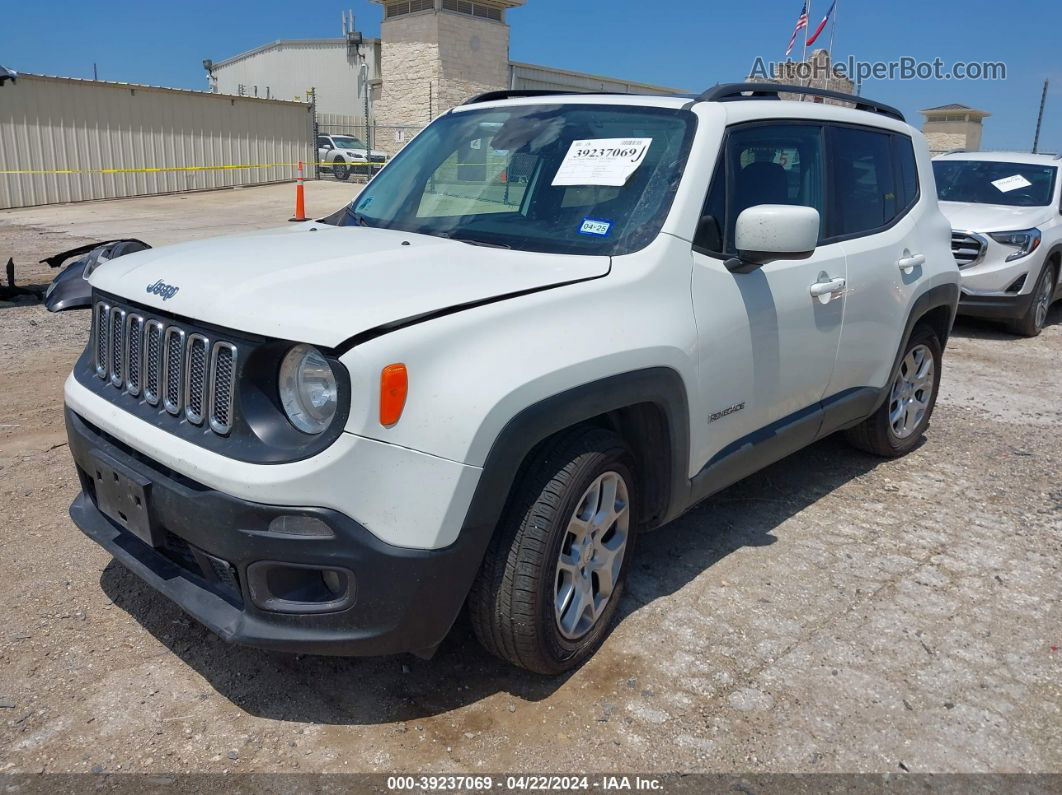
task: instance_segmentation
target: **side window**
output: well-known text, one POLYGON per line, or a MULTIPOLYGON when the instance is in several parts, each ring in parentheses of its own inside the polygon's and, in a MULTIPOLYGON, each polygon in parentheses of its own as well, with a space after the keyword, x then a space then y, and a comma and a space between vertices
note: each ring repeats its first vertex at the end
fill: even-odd
POLYGON ((317 144, 319 148, 332 148, 330 139, 324 136, 320 136, 317 140, 317 144))
POLYGON ((819 125, 772 123, 734 128, 727 136, 724 153, 718 164, 702 213, 694 243, 698 248, 712 253, 735 254, 733 234, 737 217, 747 208, 763 204, 786 204, 813 207, 825 218, 822 129, 819 125))
POLYGON ((917 201, 919 194, 919 185, 917 167, 911 140, 908 136, 893 134, 895 158, 898 170, 899 181, 898 204, 901 212, 909 208, 917 201))
POLYGON ((869 233, 890 223, 902 209, 897 199, 896 172, 892 155, 892 134, 854 128, 836 126, 830 128, 831 197, 832 203, 828 233, 829 237, 852 236, 869 233))

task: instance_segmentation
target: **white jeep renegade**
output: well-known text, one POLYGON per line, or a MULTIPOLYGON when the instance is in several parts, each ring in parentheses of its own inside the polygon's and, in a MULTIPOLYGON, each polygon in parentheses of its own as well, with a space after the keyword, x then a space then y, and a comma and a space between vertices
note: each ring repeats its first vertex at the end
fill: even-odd
POLYGON ((953 226, 952 247, 963 280, 958 314, 1006 321, 1012 330, 1024 336, 1037 336, 1045 325, 1051 303, 1062 297, 1062 182, 1057 175, 1062 161, 1059 156, 1009 152, 974 153, 960 152, 940 156, 933 161, 941 209, 953 226))
POLYGON ((110 261, 93 272, 93 337, 65 386, 69 439, 83 489, 70 509, 77 526, 148 583, 229 641, 273 649, 326 654, 433 653, 466 603, 476 632, 489 651, 536 672, 557 673, 588 659, 610 629, 640 533, 663 525, 716 491, 829 434, 845 429, 858 448, 890 457, 917 446, 933 410, 960 283, 924 140, 894 109, 859 98, 857 107, 777 100, 778 86, 736 84, 688 98, 495 92, 444 113, 401 151, 350 205, 327 218, 263 232, 147 250, 110 261))

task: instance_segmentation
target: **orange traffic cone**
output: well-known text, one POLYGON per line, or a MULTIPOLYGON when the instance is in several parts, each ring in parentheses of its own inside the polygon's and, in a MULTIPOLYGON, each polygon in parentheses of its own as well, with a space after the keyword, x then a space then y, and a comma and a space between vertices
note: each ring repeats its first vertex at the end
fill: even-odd
POLYGON ((295 215, 288 221, 299 222, 310 220, 306 217, 305 210, 304 195, 303 172, 303 162, 299 160, 298 167, 298 173, 296 189, 296 194, 295 215))

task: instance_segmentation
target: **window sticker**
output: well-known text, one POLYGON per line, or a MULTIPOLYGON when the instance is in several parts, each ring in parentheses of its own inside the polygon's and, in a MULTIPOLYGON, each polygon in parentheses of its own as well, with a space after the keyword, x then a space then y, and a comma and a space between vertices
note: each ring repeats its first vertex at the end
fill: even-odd
POLYGON ((608 139, 589 139, 573 141, 552 182, 552 186, 601 186, 622 187, 635 172, 644 160, 652 142, 652 138, 608 139))
POLYGON ((603 237, 608 236, 612 226, 612 222, 608 220, 594 219, 587 217, 583 219, 579 230, 579 234, 603 237))
POLYGON ((990 183, 1000 191, 1006 193, 1018 189, 1030 186, 1032 183, 1023 176, 1019 174, 996 180, 990 183))

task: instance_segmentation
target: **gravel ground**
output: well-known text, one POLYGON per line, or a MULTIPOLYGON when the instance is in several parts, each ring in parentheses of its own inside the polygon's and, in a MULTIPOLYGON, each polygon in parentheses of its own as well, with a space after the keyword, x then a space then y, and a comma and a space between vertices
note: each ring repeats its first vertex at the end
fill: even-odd
MULTIPOLYGON (((1062 772, 1062 479, 1062 306, 1040 338, 1020 341, 983 324, 961 323, 947 349, 940 401, 925 443, 902 461, 880 462, 830 438, 748 479, 642 541, 616 631, 592 661, 570 676, 550 680, 513 670, 482 652, 462 620, 435 658, 340 659, 286 656, 228 646, 138 581, 74 528, 65 511, 78 490, 61 428, 61 385, 88 332, 85 312, 54 316, 34 306, 0 309, 0 371, 4 375, 0 420, 0 600, 7 618, 0 627, 0 772, 367 771, 497 772, 506 771, 1062 772)), ((0 241, 37 260, 32 241, 68 232, 66 207, 0 215, 0 241)), ((247 190, 234 212, 253 213, 256 195, 247 190)), ((183 196, 144 200, 178 207, 183 196)), ((114 202, 80 206, 115 212, 114 202)))

